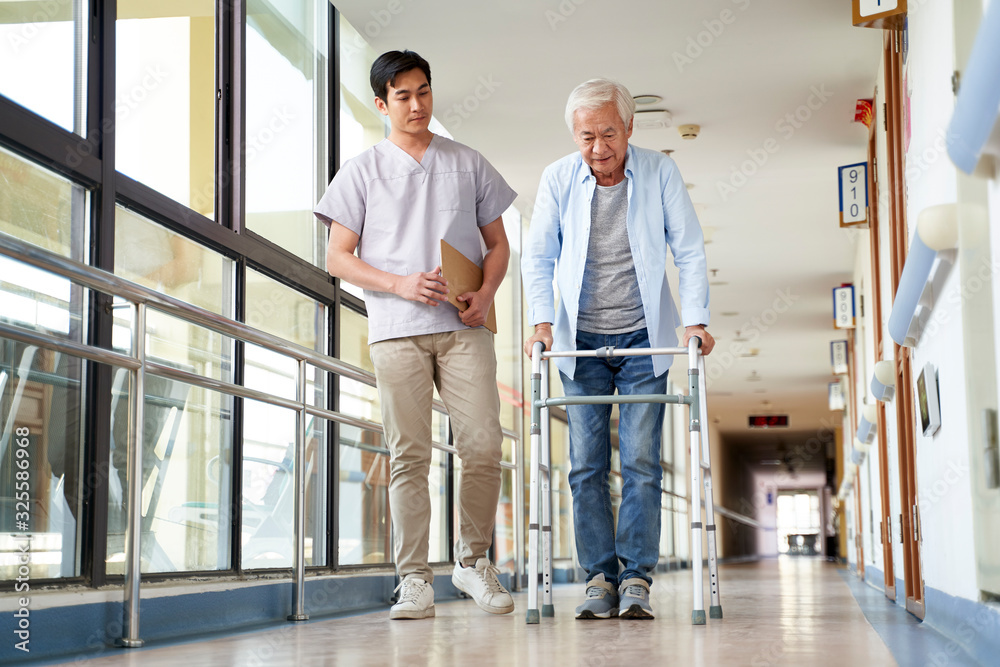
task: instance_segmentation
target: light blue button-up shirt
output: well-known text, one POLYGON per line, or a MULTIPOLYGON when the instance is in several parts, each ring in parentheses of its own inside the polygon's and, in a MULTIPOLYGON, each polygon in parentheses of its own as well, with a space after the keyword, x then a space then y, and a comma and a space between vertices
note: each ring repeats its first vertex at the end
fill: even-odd
MULTIPOLYGON (((628 145, 625 164, 628 198, 626 225, 651 347, 676 347, 678 326, 709 325, 709 291, 703 234, 682 177, 674 161, 663 153, 628 145), (679 271, 680 318, 666 277, 667 246, 679 271)), ((521 263, 530 324, 553 322, 554 350, 574 350, 580 299, 588 251, 591 222, 591 203, 597 181, 578 151, 548 166, 543 173, 521 263), (556 305, 553 278, 561 300, 556 305)), ((653 356, 655 374, 660 375, 668 369, 674 357, 667 355, 653 356)), ((575 358, 556 358, 556 366, 572 379, 575 369, 575 358)))

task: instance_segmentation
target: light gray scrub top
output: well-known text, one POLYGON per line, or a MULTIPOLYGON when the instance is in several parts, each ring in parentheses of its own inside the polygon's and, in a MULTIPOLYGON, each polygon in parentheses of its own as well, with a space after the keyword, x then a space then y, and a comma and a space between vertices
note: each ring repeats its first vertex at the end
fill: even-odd
MULTIPOLYGON (((496 220, 514 201, 516 194, 486 159, 473 149, 435 134, 420 163, 387 138, 343 165, 316 206, 314 214, 327 225, 334 221, 359 235, 358 257, 371 266, 400 276, 431 271, 440 264, 440 243, 443 239, 481 267, 484 248, 479 228, 496 220)), ((369 322, 369 344, 388 339, 466 329, 456 308, 447 302, 434 306, 407 300, 389 293, 364 290, 369 322)))

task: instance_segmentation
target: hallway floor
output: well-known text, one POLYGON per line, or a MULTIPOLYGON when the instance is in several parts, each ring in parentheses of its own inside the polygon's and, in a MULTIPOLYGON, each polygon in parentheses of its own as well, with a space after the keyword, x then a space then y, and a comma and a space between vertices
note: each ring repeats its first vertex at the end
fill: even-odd
POLYGON ((434 619, 390 622, 385 611, 276 627, 188 643, 117 652, 83 663, 91 666, 226 665, 307 667, 313 665, 614 665, 618 664, 741 665, 925 665, 927 652, 895 658, 866 617, 837 566, 817 558, 785 557, 719 568, 724 619, 696 628, 690 624, 691 579, 688 570, 658 575, 654 583, 652 604, 657 617, 654 621, 574 620, 573 610, 584 589, 579 583, 554 587, 555 618, 543 618, 540 625, 525 625, 526 592, 515 594, 516 612, 502 617, 480 612, 470 600, 438 602, 434 619))

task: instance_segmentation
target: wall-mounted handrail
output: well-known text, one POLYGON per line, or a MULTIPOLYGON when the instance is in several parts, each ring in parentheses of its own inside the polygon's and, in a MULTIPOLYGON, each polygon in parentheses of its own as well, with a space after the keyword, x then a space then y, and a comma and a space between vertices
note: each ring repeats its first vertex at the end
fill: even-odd
MULTIPOLYGON (((297 411, 295 461, 294 547, 292 613, 288 620, 304 620, 308 618, 304 608, 304 530, 306 417, 310 415, 376 432, 384 432, 383 425, 309 404, 306 389, 307 364, 376 387, 374 375, 334 358, 126 280, 118 276, 34 246, 0 231, 0 254, 62 277, 82 286, 130 301, 136 306, 132 335, 132 356, 74 341, 58 336, 0 322, 0 336, 28 344, 66 353, 99 363, 115 365, 130 370, 135 388, 129 395, 130 430, 127 454, 128 468, 125 592, 122 647, 140 647, 143 643, 139 636, 139 608, 141 573, 142 432, 144 395, 145 372, 227 394, 259 401, 297 411), (232 338, 260 346, 297 360, 297 394, 294 400, 189 372, 147 360, 145 355, 146 315, 149 307, 232 338)), ((513 441, 513 460, 518 461, 519 434, 503 428, 504 435, 513 441)), ((432 447, 457 455, 455 447, 432 442, 432 447)), ((518 472, 517 463, 500 462, 500 467, 518 472)), ((446 413, 443 403, 434 400, 433 408, 446 413)), ((515 508, 520 516, 524 509, 515 508)))
POLYGON ((897 344, 904 347, 916 347, 935 301, 955 259, 958 227, 958 206, 953 204, 929 206, 921 211, 917 220, 917 225, 894 297, 888 324, 889 333, 897 344))
POLYGON ((963 70, 953 113, 946 136, 948 154, 954 164, 968 174, 973 173, 983 152, 1000 153, 1000 62, 1000 5, 991 2, 982 19, 968 60, 963 70))

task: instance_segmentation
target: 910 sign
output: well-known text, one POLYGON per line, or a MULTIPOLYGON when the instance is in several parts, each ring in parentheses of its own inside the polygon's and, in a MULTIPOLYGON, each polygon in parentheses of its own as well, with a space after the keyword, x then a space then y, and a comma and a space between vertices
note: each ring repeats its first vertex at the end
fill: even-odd
POLYGON ((751 415, 748 418, 750 428, 779 428, 788 427, 789 423, 788 415, 751 415))

